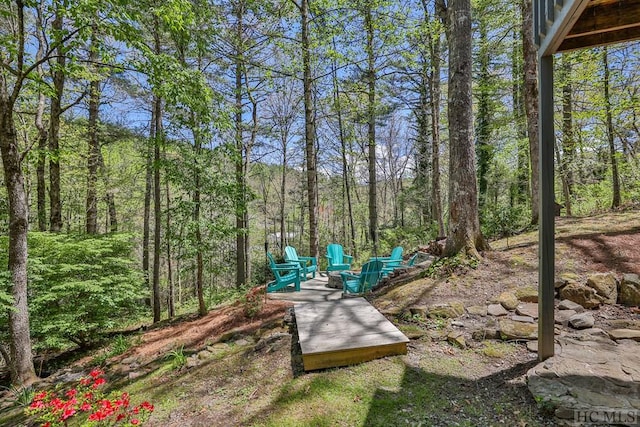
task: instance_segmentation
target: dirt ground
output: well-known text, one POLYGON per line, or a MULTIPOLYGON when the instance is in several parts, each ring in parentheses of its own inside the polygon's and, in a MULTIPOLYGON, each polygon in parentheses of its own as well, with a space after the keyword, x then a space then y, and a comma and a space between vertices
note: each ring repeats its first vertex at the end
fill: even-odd
MULTIPOLYGON (((414 370, 403 376, 409 381, 399 394, 387 396, 386 388, 377 393, 392 399, 412 400, 412 395, 422 392, 417 383, 433 381, 442 410, 423 413, 418 422, 410 421, 410 411, 400 413, 412 425, 553 425, 553 421, 537 407, 526 386, 525 372, 536 364, 536 355, 527 351, 522 343, 481 343, 466 349, 456 348, 439 337, 441 325, 422 322, 419 326, 428 329, 425 337, 410 342, 408 354, 401 359, 405 367, 414 370), (451 375, 438 375, 442 371, 451 371, 451 375)), ((280 408, 259 403, 273 400, 272 394, 282 395, 281 384, 312 383, 322 376, 365 375, 369 372, 395 369, 392 361, 375 361, 352 368, 302 375, 294 335, 280 339, 268 349, 247 351, 212 364, 206 371, 163 374, 150 387, 181 387, 186 390, 181 399, 190 404, 171 403, 177 405, 167 413, 151 419, 151 425, 174 426, 279 424, 268 419, 279 415, 280 408), (244 404, 238 406, 233 399, 211 390, 247 390, 244 404), (189 407, 199 407, 194 413, 189 407)), ((448 274, 429 277, 377 293, 370 299, 382 312, 388 312, 391 305, 401 309, 414 305, 431 305, 459 300, 469 306, 487 303, 505 290, 526 286, 536 286, 538 276, 537 231, 490 243, 493 250, 483 254, 484 260, 475 268, 463 265, 452 268, 448 274)), ((579 281, 585 281, 591 273, 611 271, 618 277, 625 273, 640 273, 640 212, 620 212, 585 218, 559 218, 556 222, 556 277, 569 272, 579 281)), ((133 357, 144 366, 161 360, 171 350, 184 345, 185 350, 196 352, 211 344, 229 339, 229 335, 260 336, 261 331, 283 330, 282 323, 291 304, 287 302, 268 300, 256 316, 248 319, 241 304, 223 307, 202 318, 191 317, 155 326, 141 333, 131 349, 107 362, 111 367, 133 357)), ((636 309, 613 306, 607 308, 609 316, 640 318, 636 309)), ((303 401, 298 425, 317 425, 305 418, 303 401)), ((332 421, 329 417, 322 425, 350 425, 348 421, 332 421)), ((75 362, 77 368, 87 365, 94 354, 75 362)), ((374 420, 371 408, 365 421, 374 420)), ((294 425, 283 420, 282 425, 294 425)))

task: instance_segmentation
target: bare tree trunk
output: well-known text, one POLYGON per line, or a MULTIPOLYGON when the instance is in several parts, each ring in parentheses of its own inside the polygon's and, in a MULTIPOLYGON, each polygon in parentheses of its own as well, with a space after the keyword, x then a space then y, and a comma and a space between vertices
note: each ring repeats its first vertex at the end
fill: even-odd
POLYGON ((531 0, 521 0, 522 20, 522 31, 524 63, 523 67, 524 77, 524 99, 527 121, 527 125, 529 144, 530 167, 531 181, 531 225, 538 225, 539 215, 539 146, 538 123, 539 119, 538 104, 537 63, 537 50, 534 44, 533 35, 533 16, 531 0))
POLYGON ((242 114, 244 62, 243 34, 244 2, 240 1, 235 4, 236 12, 236 30, 235 75, 235 122, 237 159, 236 162, 236 184, 239 190, 236 212, 236 287, 243 287, 247 282, 247 272, 246 268, 247 262, 246 256, 247 252, 246 241, 246 236, 248 232, 245 221, 246 217, 245 213, 247 208, 246 203, 246 188, 244 164, 244 157, 245 149, 243 137, 243 121, 242 114))
POLYGON ((108 218, 107 225, 109 232, 117 232, 118 230, 117 212, 116 209, 114 191, 111 187, 109 176, 105 166, 103 157, 100 148, 97 153, 98 153, 98 164, 106 189, 106 193, 105 197, 107 205, 108 218))
POLYGON ((606 115, 606 120, 607 136, 609 147, 609 152, 612 171, 612 189, 613 195, 611 208, 614 209, 620 206, 621 202, 619 175, 618 169, 617 154, 614 142, 614 130, 612 120, 611 103, 609 87, 610 81, 610 74, 608 60, 608 50, 606 46, 603 48, 603 52, 604 84, 604 92, 606 115))
MULTIPOLYGON (((46 188, 45 169, 48 132, 44 122, 44 114, 46 99, 44 92, 39 92, 38 97, 38 103, 35 118, 35 126, 38 131, 38 144, 36 174, 37 178, 36 184, 37 190, 37 209, 38 231, 47 231, 46 202, 46 188)), ((42 8, 44 3, 40 3, 36 14, 37 28, 36 35, 38 42, 38 48, 35 59, 39 61, 43 58, 47 44, 44 34, 43 27, 43 12, 42 8)), ((42 67, 38 65, 37 70, 38 75, 42 76, 42 67)))
MULTIPOLYGON (((349 228, 349 236, 350 238, 348 247, 351 254, 356 255, 356 234, 353 211, 353 206, 351 192, 350 175, 347 158, 347 144, 342 113, 338 81, 336 60, 332 61, 332 74, 334 94, 334 100, 337 116, 341 149, 341 155, 343 182, 343 186, 347 204, 349 228)), ((333 42, 335 49, 335 38, 333 42)))
POLYGON ((376 79, 377 79, 375 66, 374 45, 374 27, 371 6, 369 3, 365 3, 364 20, 365 24, 366 38, 367 70, 367 95, 368 99, 367 112, 368 129, 367 133, 368 145, 369 193, 369 234, 373 245, 374 255, 377 251, 377 241, 378 219, 377 205, 376 146, 376 79))
POLYGON ((481 233, 479 224, 475 156, 473 140, 472 79, 471 22, 471 0, 450 0, 448 8, 444 7, 443 0, 438 0, 442 11, 446 11, 446 22, 449 29, 447 34, 449 46, 449 104, 448 113, 450 128, 450 152, 449 169, 450 173, 449 192, 449 231, 445 252, 448 256, 464 250, 468 256, 480 258, 478 251, 489 248, 481 233))
POLYGON ((516 123, 516 128, 518 141, 517 152, 517 166, 516 181, 513 187, 511 198, 512 205, 520 205, 527 202, 529 190, 529 162, 528 149, 523 143, 527 136, 526 117, 524 103, 524 86, 521 80, 523 73, 522 43, 520 31, 515 30, 513 36, 512 67, 514 77, 512 88, 513 110, 513 116, 516 123))
POLYGON ((479 63, 480 70, 478 80, 478 91, 477 124, 476 132, 478 165, 479 209, 484 210, 487 199, 488 181, 488 176, 493 156, 493 148, 490 142, 490 117, 491 113, 489 104, 491 95, 489 91, 489 54, 487 27, 485 21, 481 19, 478 25, 479 29, 479 63))
MULTIPOLYGON (((50 188, 50 231, 55 232, 61 231, 62 227, 62 217, 60 193, 59 129, 62 112, 62 100, 64 91, 66 56, 61 42, 56 49, 57 58, 55 62, 55 68, 53 72, 53 79, 54 95, 51 99, 50 123, 49 136, 49 149, 50 153, 49 164, 50 188)), ((52 23, 52 29, 56 32, 62 33, 63 27, 63 17, 60 11, 56 11, 55 17, 52 23)))
MULTIPOLYGON (((164 138, 162 118, 162 99, 155 94, 153 107, 155 124, 154 152, 153 171, 153 189, 154 211, 154 238, 153 261, 153 277, 152 281, 153 297, 153 323, 160 322, 161 316, 160 279, 161 228, 161 217, 160 164, 160 146, 164 138)), ((158 18, 154 17, 154 51, 157 55, 161 53, 161 49, 158 18)))
POLYGON ((144 278, 146 284, 146 288, 153 292, 150 281, 150 233, 151 201, 153 186, 153 145, 155 142, 157 130, 156 127, 155 108, 152 104, 152 113, 150 125, 150 132, 149 139, 146 149, 145 147, 146 163, 145 188, 144 203, 143 231, 142 254, 142 266, 144 278))
MULTIPOLYGON (((19 385, 28 386, 37 379, 33 364, 29 324, 29 315, 27 301, 27 251, 28 207, 21 167, 21 154, 18 148, 18 142, 13 120, 13 109, 16 101, 15 90, 13 96, 7 93, 7 83, 4 77, 0 75, 0 152, 2 156, 5 183, 9 204, 9 225, 8 267, 10 274, 10 282, 13 301, 13 310, 9 311, 8 316, 10 343, 10 364, 12 376, 12 382, 19 385)), ((22 3, 18 2, 20 15, 22 12, 22 3)))
POLYGON ((303 69, 303 86, 304 102, 305 124, 305 148, 309 220, 309 247, 310 256, 318 258, 319 254, 318 213, 317 157, 315 138, 315 122, 313 106, 312 89, 311 59, 309 31, 309 0, 301 0, 300 6, 301 18, 301 34, 303 69))
MULTIPOLYGON (((93 75, 89 87, 88 135, 89 139, 88 160, 87 194, 86 203, 86 230, 87 234, 95 234, 98 232, 97 221, 97 187, 100 146, 98 136, 99 104, 101 96, 100 83, 97 76, 93 75)), ((95 38, 97 37, 97 26, 94 24, 92 28, 92 38, 89 56, 89 62, 94 65, 99 60, 98 55, 95 38)), ((95 65, 93 72, 97 72, 95 65)))
MULTIPOLYGON (((168 293, 167 300, 168 318, 170 319, 175 316, 175 307, 174 300, 175 302, 172 263, 171 239, 168 237, 171 229, 170 201, 171 203, 169 180, 165 173, 166 210, 167 208, 166 223, 166 232, 167 236, 166 241, 166 251, 167 263, 168 293)), ((166 152, 165 157, 166 159, 166 152)))
POLYGON ((562 97, 563 101, 562 105, 563 113, 563 137, 562 141, 563 153, 562 160, 558 155, 558 166, 560 164, 561 176, 566 213, 567 217, 572 215, 571 202, 571 196, 573 192, 572 186, 573 182, 573 174, 571 170, 575 156, 575 145, 573 132, 572 113, 572 100, 571 63, 569 58, 566 54, 562 56, 562 97))
POLYGON ((438 236, 446 236, 443 216, 440 173, 440 147, 441 143, 440 134, 440 105, 441 91, 440 80, 441 32, 437 29, 435 34, 430 34, 430 40, 431 71, 429 75, 430 105, 431 113, 432 153, 431 151, 432 184, 432 213, 438 224, 438 236))

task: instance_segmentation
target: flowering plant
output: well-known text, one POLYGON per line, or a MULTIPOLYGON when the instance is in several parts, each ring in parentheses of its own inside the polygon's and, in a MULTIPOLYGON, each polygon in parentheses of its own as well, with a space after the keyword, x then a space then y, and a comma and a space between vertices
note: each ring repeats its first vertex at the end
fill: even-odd
POLYGON ((72 388, 60 395, 55 392, 43 391, 36 393, 30 405, 25 411, 28 416, 37 415, 42 427, 54 427, 67 426, 71 418, 77 415, 86 415, 86 419, 82 426, 135 426, 142 425, 148 418, 154 409, 153 405, 146 401, 137 406, 131 406, 129 394, 125 392, 120 394, 111 393, 111 397, 105 397, 102 389, 106 381, 103 370, 95 369, 86 377, 82 378, 76 388, 72 388))

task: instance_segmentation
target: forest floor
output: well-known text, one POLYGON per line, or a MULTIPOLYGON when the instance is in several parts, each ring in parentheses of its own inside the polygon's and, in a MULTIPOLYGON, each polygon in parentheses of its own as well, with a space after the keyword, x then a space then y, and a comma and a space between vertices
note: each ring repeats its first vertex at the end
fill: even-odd
MULTIPOLYGON (((41 386, 57 382, 70 372, 85 372, 98 362, 104 367, 110 386, 130 393, 133 401, 150 400, 156 407, 148 426, 221 426, 244 425, 285 426, 491 426, 554 426, 554 420, 540 408, 527 389, 525 373, 537 363, 536 354, 528 351, 524 343, 484 340, 459 348, 448 343, 445 336, 451 321, 406 318, 406 314, 388 317, 404 331, 418 332, 409 344, 408 355, 380 359, 354 366, 304 373, 294 323, 284 322, 290 315, 290 303, 268 300, 254 317, 246 317, 246 306, 239 303, 214 309, 204 318, 186 317, 154 326, 131 337, 131 346, 124 354, 108 357, 109 348, 88 355, 47 378, 41 386)), ((537 284, 537 231, 491 242, 492 249, 475 268, 465 265, 453 266, 444 274, 377 291, 369 300, 384 313, 406 313, 407 307, 459 301, 468 306, 486 303, 504 291, 537 284)), ((594 272, 611 271, 618 277, 624 273, 640 273, 640 211, 625 211, 584 218, 557 218, 556 275, 570 273, 581 281, 594 272)), ((0 411, 0 425, 29 425, 16 409, 0 411)))

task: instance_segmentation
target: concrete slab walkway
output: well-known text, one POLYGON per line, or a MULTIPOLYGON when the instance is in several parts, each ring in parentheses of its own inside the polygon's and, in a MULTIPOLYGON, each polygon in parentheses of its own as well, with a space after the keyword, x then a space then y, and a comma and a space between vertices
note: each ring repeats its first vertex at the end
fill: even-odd
POLYGON ((268 296, 270 299, 279 300, 290 301, 295 304, 302 303, 332 301, 341 299, 342 295, 342 289, 335 289, 327 287, 328 280, 328 276, 317 274, 316 278, 301 282, 301 290, 298 292, 288 291, 290 292, 277 292, 269 293, 268 296))

